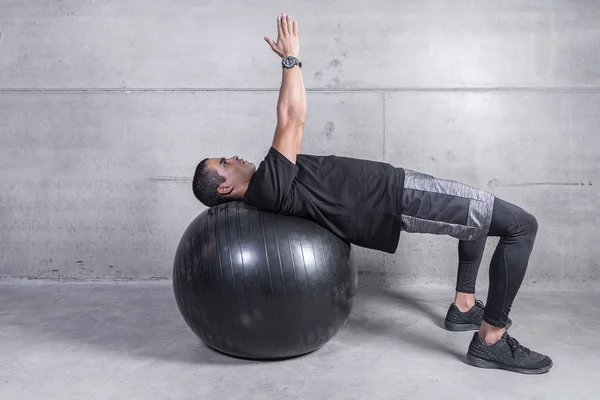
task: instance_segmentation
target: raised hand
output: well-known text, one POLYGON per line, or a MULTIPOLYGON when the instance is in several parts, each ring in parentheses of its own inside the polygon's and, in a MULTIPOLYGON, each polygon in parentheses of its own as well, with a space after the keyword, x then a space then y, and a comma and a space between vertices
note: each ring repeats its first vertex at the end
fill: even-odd
POLYGON ((284 13, 277 18, 277 25, 278 33, 277 42, 273 42, 273 40, 266 36, 264 38, 274 52, 282 58, 289 56, 299 57, 300 51, 300 45, 298 31, 298 22, 292 20, 291 16, 287 15, 284 13))

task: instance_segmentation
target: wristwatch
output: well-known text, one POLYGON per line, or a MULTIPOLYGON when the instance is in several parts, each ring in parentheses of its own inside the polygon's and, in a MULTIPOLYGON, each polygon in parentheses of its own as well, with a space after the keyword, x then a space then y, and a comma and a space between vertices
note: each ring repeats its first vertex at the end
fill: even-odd
POLYGON ((302 62, 296 57, 292 56, 288 56, 282 59, 282 68, 286 68, 290 69, 297 65, 301 68, 302 66, 302 62))

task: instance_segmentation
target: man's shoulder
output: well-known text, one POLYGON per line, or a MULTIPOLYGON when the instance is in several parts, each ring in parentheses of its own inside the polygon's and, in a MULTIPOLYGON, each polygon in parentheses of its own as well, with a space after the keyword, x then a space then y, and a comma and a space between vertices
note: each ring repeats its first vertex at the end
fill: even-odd
POLYGON ((277 211, 282 209, 286 203, 298 171, 298 167, 274 148, 275 147, 271 147, 264 160, 254 174, 249 184, 244 197, 245 202, 255 207, 272 211, 277 211))

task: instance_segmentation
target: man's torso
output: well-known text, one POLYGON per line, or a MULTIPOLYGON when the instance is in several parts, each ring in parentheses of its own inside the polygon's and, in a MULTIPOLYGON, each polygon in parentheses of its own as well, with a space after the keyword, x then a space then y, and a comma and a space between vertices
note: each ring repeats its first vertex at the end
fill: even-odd
POLYGON ((296 166, 272 147, 250 182, 244 201, 253 206, 268 211, 307 218, 319 223, 347 241, 360 246, 385 251, 392 254, 396 250, 401 229, 401 211, 404 171, 387 163, 343 157, 331 156, 297 155, 296 166))

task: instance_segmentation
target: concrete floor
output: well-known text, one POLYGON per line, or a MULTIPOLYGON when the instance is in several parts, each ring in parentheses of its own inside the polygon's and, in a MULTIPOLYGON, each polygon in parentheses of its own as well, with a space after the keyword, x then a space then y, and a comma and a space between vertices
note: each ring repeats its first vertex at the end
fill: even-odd
POLYGON ((440 328, 452 293, 451 288, 429 287, 400 287, 392 289, 361 288, 351 319, 338 335, 322 349, 307 356, 282 362, 254 362, 229 358, 206 348, 187 327, 176 308, 170 282, 136 283, 59 283, 16 281, 0 282, 0 399, 129 399, 262 399, 472 399, 479 395, 491 399, 600 399, 600 344, 596 323, 600 318, 600 293, 598 289, 579 293, 572 291, 551 292, 527 287, 520 293, 511 316, 514 321, 511 333, 524 344, 552 356, 555 366, 547 375, 529 376, 502 371, 477 369, 466 364, 463 358, 472 333, 451 333, 440 328))

